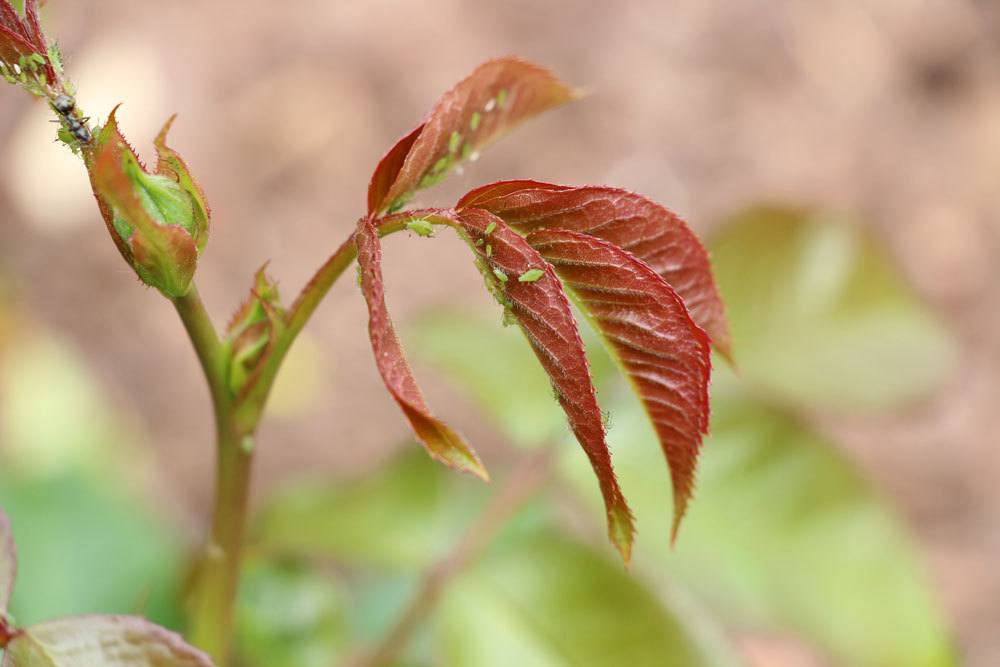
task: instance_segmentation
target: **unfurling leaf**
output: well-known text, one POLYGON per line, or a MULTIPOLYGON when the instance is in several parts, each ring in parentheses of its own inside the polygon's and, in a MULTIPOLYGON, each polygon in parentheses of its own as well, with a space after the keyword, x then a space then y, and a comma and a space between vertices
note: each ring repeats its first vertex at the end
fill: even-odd
POLYGON ((362 290, 369 310, 369 332, 377 367, 389 391, 404 413, 417 437, 433 457, 457 469, 469 472, 488 480, 488 474, 471 447, 454 431, 431 414, 404 355, 386 307, 381 266, 381 248, 376 225, 370 217, 360 221, 355 238, 357 246, 362 290))
POLYGON ((0 509, 0 619, 5 614, 11 595, 16 576, 17 566, 16 550, 9 520, 4 512, 0 509))
POLYGON ((149 173, 118 129, 115 109, 96 138, 94 149, 85 158, 93 189, 108 228, 119 250, 143 282, 158 289, 170 299, 187 295, 196 267, 199 254, 207 242, 209 212, 203 196, 180 157, 165 145, 165 138, 173 118, 168 122, 156 140, 159 162, 156 172, 149 173))
POLYGON ((368 194, 368 215, 376 215, 402 207, 414 191, 433 185, 442 179, 456 163, 471 157, 478 151, 526 119, 573 99, 574 92, 546 69, 513 57, 507 57, 488 61, 442 96, 423 123, 398 142, 380 161, 371 179, 368 194))
POLYGON ((54 85, 57 81, 56 70, 50 58, 49 50, 40 26, 36 0, 26 0, 23 4, 23 17, 8 0, 0 0, 0 75, 12 82, 25 85, 31 92, 41 95, 45 94, 44 85, 54 85))
POLYGON ((458 208, 473 207, 488 210, 522 233, 545 228, 556 228, 582 232, 605 240, 627 251, 650 266, 682 297, 693 319, 709 333, 714 344, 724 356, 730 357, 730 335, 722 302, 712 274, 708 254, 701 243, 683 220, 655 202, 634 193, 607 187, 570 187, 532 181, 505 181, 484 186, 470 192, 458 203, 458 208))
POLYGON ((569 230, 545 229, 530 233, 526 239, 556 270, 614 352, 626 375, 637 391, 654 426, 670 468, 674 492, 674 536, 693 490, 694 472, 703 434, 707 432, 709 419, 708 386, 711 368, 708 336, 690 317, 682 299, 655 271, 616 245, 593 236, 569 230))
POLYGON ((266 266, 258 270, 250 296, 233 316, 228 326, 225 341, 228 350, 226 376, 230 391, 237 396, 245 395, 254 385, 274 349, 275 342, 284 329, 284 312, 280 304, 280 296, 276 285, 265 273, 266 266))
POLYGON ((210 658, 200 651, 186 644, 181 637, 141 618, 117 616, 89 616, 62 619, 33 626, 19 634, 8 644, 3 665, 9 667, 213 667, 210 658))
POLYGON ((632 516, 614 474, 603 423, 584 348, 570 304, 553 269, 528 242, 491 213, 477 209, 468 209, 458 214, 458 218, 474 252, 489 289, 503 306, 507 315, 518 323, 550 378, 557 398, 567 416, 573 432, 587 455, 598 478, 607 511, 609 537, 628 562, 634 533, 632 516), (492 249, 489 255, 478 242, 488 236, 492 249), (529 276, 528 280, 510 280, 508 276, 529 276))

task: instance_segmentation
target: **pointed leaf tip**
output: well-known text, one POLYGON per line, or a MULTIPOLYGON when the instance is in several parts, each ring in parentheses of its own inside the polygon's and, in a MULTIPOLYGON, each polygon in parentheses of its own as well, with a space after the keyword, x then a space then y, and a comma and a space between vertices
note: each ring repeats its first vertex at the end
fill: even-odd
POLYGON ((405 415, 418 439, 425 447, 432 457, 456 469, 473 474, 485 481, 489 481, 489 475, 472 448, 452 429, 432 415, 418 386, 404 355, 386 306, 381 268, 381 249, 376 225, 371 218, 364 218, 359 223, 355 238, 358 252, 358 262, 361 269, 361 286, 369 311, 369 333, 377 367, 388 390, 405 415))
POLYGON ((723 303, 712 272, 709 256, 701 242, 682 219, 662 206, 638 194, 610 187, 571 187, 527 180, 495 182, 471 191, 459 201, 457 208, 474 207, 489 210, 523 233, 546 228, 557 228, 586 233, 605 240, 625 250, 647 264, 667 282, 683 299, 693 319, 709 333, 716 348, 727 360, 731 361, 731 337, 723 303))
POLYGON ((549 262, 572 292, 611 350, 639 396, 653 424, 669 466, 673 484, 675 517, 672 532, 675 538, 692 493, 697 460, 703 436, 707 432, 709 420, 708 388, 711 366, 709 337, 690 317, 682 299, 653 269, 616 245, 590 235, 563 229, 542 229, 528 234, 527 241, 549 262))
POLYGON ((547 261, 518 234, 496 216, 484 210, 467 209, 456 214, 489 289, 505 309, 505 316, 517 322, 551 381, 558 401, 566 414, 571 428, 590 461, 598 480, 606 506, 609 537, 627 563, 629 559, 634 532, 632 516, 614 473, 603 422, 582 340, 570 304, 559 279, 547 261), (510 276, 532 276, 531 281, 512 280, 510 276))
POLYGON ((504 57, 485 62, 440 98, 424 122, 400 140, 382 159, 376 168, 369 185, 368 204, 369 216, 401 208, 414 191, 436 184, 459 162, 474 157, 476 152, 493 142, 522 122, 536 115, 574 99, 574 92, 547 69, 514 57, 504 57))

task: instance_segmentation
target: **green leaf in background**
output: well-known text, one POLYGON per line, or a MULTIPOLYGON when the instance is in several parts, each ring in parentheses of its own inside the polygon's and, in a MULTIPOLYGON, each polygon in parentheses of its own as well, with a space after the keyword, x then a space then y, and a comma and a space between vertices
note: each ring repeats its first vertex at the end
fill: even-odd
POLYGON ((756 208, 734 219, 714 236, 711 246, 717 280, 727 308, 734 341, 734 356, 746 381, 794 405, 824 409, 887 408, 924 395, 944 378, 954 362, 955 350, 945 331, 904 281, 883 250, 858 227, 827 216, 774 208, 756 208))
POLYGON ((354 480, 298 480, 274 496, 264 508, 255 526, 254 540, 271 552, 329 558, 351 564, 397 568, 422 567, 436 561, 475 515, 489 489, 476 480, 455 474, 429 459, 423 451, 406 451, 390 464, 354 480))
POLYGON ((0 619, 5 614, 12 592, 16 577, 17 563, 16 549, 8 518, 4 512, 0 510, 0 619))
MULTIPOLYGON (((934 605, 911 544, 882 501, 831 444, 793 418, 743 397, 714 402, 713 434, 705 443, 697 494, 675 550, 671 551, 668 529, 672 509, 670 487, 651 471, 662 465, 652 445, 656 440, 637 403, 630 402, 616 413, 616 466, 641 527, 636 554, 637 569, 656 581, 685 587, 739 628, 795 633, 854 667, 945 667, 955 664, 946 629, 934 605)), ((564 466, 580 492, 592 497, 586 466, 568 456, 564 466)), ((596 512, 600 499, 591 498, 596 512)))
MULTIPOLYGON (((503 327, 494 319, 454 310, 430 312, 407 328, 405 334, 407 347, 416 358, 440 368, 463 388, 514 444, 525 446, 536 446, 563 435, 567 430, 566 419, 559 409, 546 375, 521 332, 515 327, 503 327)), ((614 365, 592 333, 587 330, 581 332, 586 344, 593 378, 596 382, 615 372, 614 365)))
POLYGON ((181 637, 139 618, 106 616, 88 616, 62 619, 33 626, 10 642, 3 663, 4 667, 212 667, 212 662, 204 653, 187 645, 181 637))
POLYGON ((179 540, 167 524, 159 520, 134 497, 79 475, 29 481, 11 480, 4 474, 0 479, 0 506, 9 514, 19 554, 18 579, 10 609, 21 627, 59 616, 95 613, 140 614, 169 627, 178 627, 180 617, 176 600, 180 577, 181 548, 179 540))
POLYGON ((720 648, 700 646, 682 622, 618 564, 585 547, 550 535, 518 541, 485 557, 478 566, 452 583, 445 595, 438 617, 439 664, 445 667, 560 667, 571 665, 578 667, 723 667, 737 664, 733 657, 720 648))
POLYGON ((345 642, 345 600, 340 587, 332 574, 309 569, 305 564, 292 562, 274 562, 256 559, 245 565, 241 580, 236 637, 243 663, 249 667, 330 667, 343 649, 345 642))
POLYGON ((13 339, 8 350, 0 350, 0 446, 8 471, 11 465, 21 474, 33 476, 54 475, 83 468, 100 469, 111 458, 117 460, 122 451, 112 451, 122 438, 122 432, 116 427, 114 413, 101 398, 101 392, 86 368, 71 349, 45 333, 33 329, 13 339))
POLYGON ((134 490, 122 487, 121 479, 135 479, 138 455, 98 386, 74 352, 34 324, 12 317, 12 333, 0 352, 0 507, 8 513, 18 549, 20 565, 11 610, 21 626, 69 614, 144 614, 163 625, 176 627, 180 620, 176 597, 179 585, 182 544, 177 533, 134 490))

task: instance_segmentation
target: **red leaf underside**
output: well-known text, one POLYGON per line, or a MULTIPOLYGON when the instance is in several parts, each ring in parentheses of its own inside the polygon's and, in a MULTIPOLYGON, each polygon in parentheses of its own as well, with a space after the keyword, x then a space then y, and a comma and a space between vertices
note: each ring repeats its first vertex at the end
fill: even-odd
POLYGON ((600 187, 567 187, 531 181, 508 181, 485 186, 470 192, 459 202, 458 207, 472 206, 489 210, 523 233, 546 228, 556 228, 582 232, 605 240, 627 251, 647 264, 667 282, 683 299, 693 319, 709 333, 715 345, 723 355, 730 357, 730 335, 722 301, 714 280, 707 251, 683 220, 663 207, 640 195, 614 188, 600 187))
MULTIPOLYGON (((476 253, 478 262, 490 288, 520 326, 551 381, 557 398, 568 418, 570 426, 589 459, 597 476, 607 509, 609 536, 627 563, 634 534, 633 519, 613 470, 602 418, 583 345, 573 313, 560 281, 549 264, 518 234, 489 212, 468 208, 457 215, 476 253)), ((517 388, 504 388, 513 392, 517 388)))
POLYGON ((574 92, 545 69, 512 56, 488 61, 442 96, 423 123, 394 146, 379 163, 372 177, 368 193, 369 215, 400 207, 415 190, 433 185, 457 163, 468 158, 528 118, 571 100, 574 92))
POLYGON ((404 355, 386 307, 381 266, 381 248, 375 221, 370 218, 360 220, 356 236, 359 265, 361 269, 361 286, 369 309, 369 332, 377 367, 389 392, 402 410, 417 437, 432 457, 454 468, 472 473, 486 480, 488 475, 472 448, 454 431, 431 414, 404 355))
POLYGON ((571 230, 546 229, 530 233, 526 240, 547 260, 570 289, 611 348, 640 397, 656 431, 670 469, 674 492, 675 516, 673 530, 674 538, 692 493, 697 459, 703 435, 707 432, 709 419, 708 385, 710 374, 709 337, 690 317, 684 303, 675 291, 649 266, 610 242, 571 230))

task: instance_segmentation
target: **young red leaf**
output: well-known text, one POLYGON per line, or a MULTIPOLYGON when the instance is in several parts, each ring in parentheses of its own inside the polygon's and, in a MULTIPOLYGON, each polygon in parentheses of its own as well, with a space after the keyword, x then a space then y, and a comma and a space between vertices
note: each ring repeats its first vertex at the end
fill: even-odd
POLYGON ((35 625, 16 635, 6 647, 3 667, 214 667, 211 659, 201 651, 190 646, 178 635, 137 617, 113 616, 85 616, 57 620, 35 625))
POLYGON ((489 476, 471 447, 454 431, 431 414, 406 360, 386 307, 381 269, 381 251, 377 228, 372 218, 365 218, 360 221, 355 237, 361 274, 361 286, 369 309, 369 333, 377 366, 387 388, 404 413, 417 437, 433 457, 454 468, 472 473, 487 481, 489 476))
POLYGON ((36 0, 26 0, 24 4, 24 15, 23 19, 8 0, 0 0, 0 61, 12 65, 19 64, 22 58, 29 58, 42 67, 48 84, 55 84, 57 79, 54 67, 50 59, 45 39, 40 26, 36 0))
POLYGON ((5 614, 12 592, 17 569, 16 549, 9 520, 4 512, 0 510, 0 618, 5 614))
POLYGON ((397 143, 380 161, 371 179, 368 195, 368 214, 375 215, 400 208, 415 190, 432 185, 445 176, 454 164, 469 157, 526 119, 571 100, 574 92, 546 69, 513 57, 489 60, 442 96, 423 123, 397 143))
POLYGON ((693 319, 708 332, 718 350, 730 358, 730 335, 722 301, 714 280, 707 251, 683 220, 663 207, 637 194, 608 187, 567 187, 531 181, 507 181, 484 186, 469 193, 459 202, 458 207, 474 207, 489 210, 523 233, 544 228, 560 228, 586 233, 603 239, 627 251, 650 266, 682 297, 693 319))
POLYGON ((625 560, 629 561, 634 532, 633 518, 616 479, 606 441, 602 415, 597 401, 584 348, 572 310, 561 283, 552 268, 534 248, 496 216, 484 210, 467 209, 457 215, 476 255, 478 263, 490 289, 505 308, 505 317, 509 314, 521 327, 541 364, 550 377, 557 398, 568 418, 570 426, 588 457, 597 476, 607 509, 609 536, 625 560))
POLYGON ((676 292, 649 266, 610 242, 573 230, 545 229, 530 233, 526 240, 549 262, 578 299, 582 307, 613 351, 640 397, 653 424, 670 468, 674 491, 675 513, 673 532, 675 537, 692 492, 696 463, 703 435, 707 432, 709 420, 708 388, 711 362, 708 336, 690 317, 684 303, 676 292))

